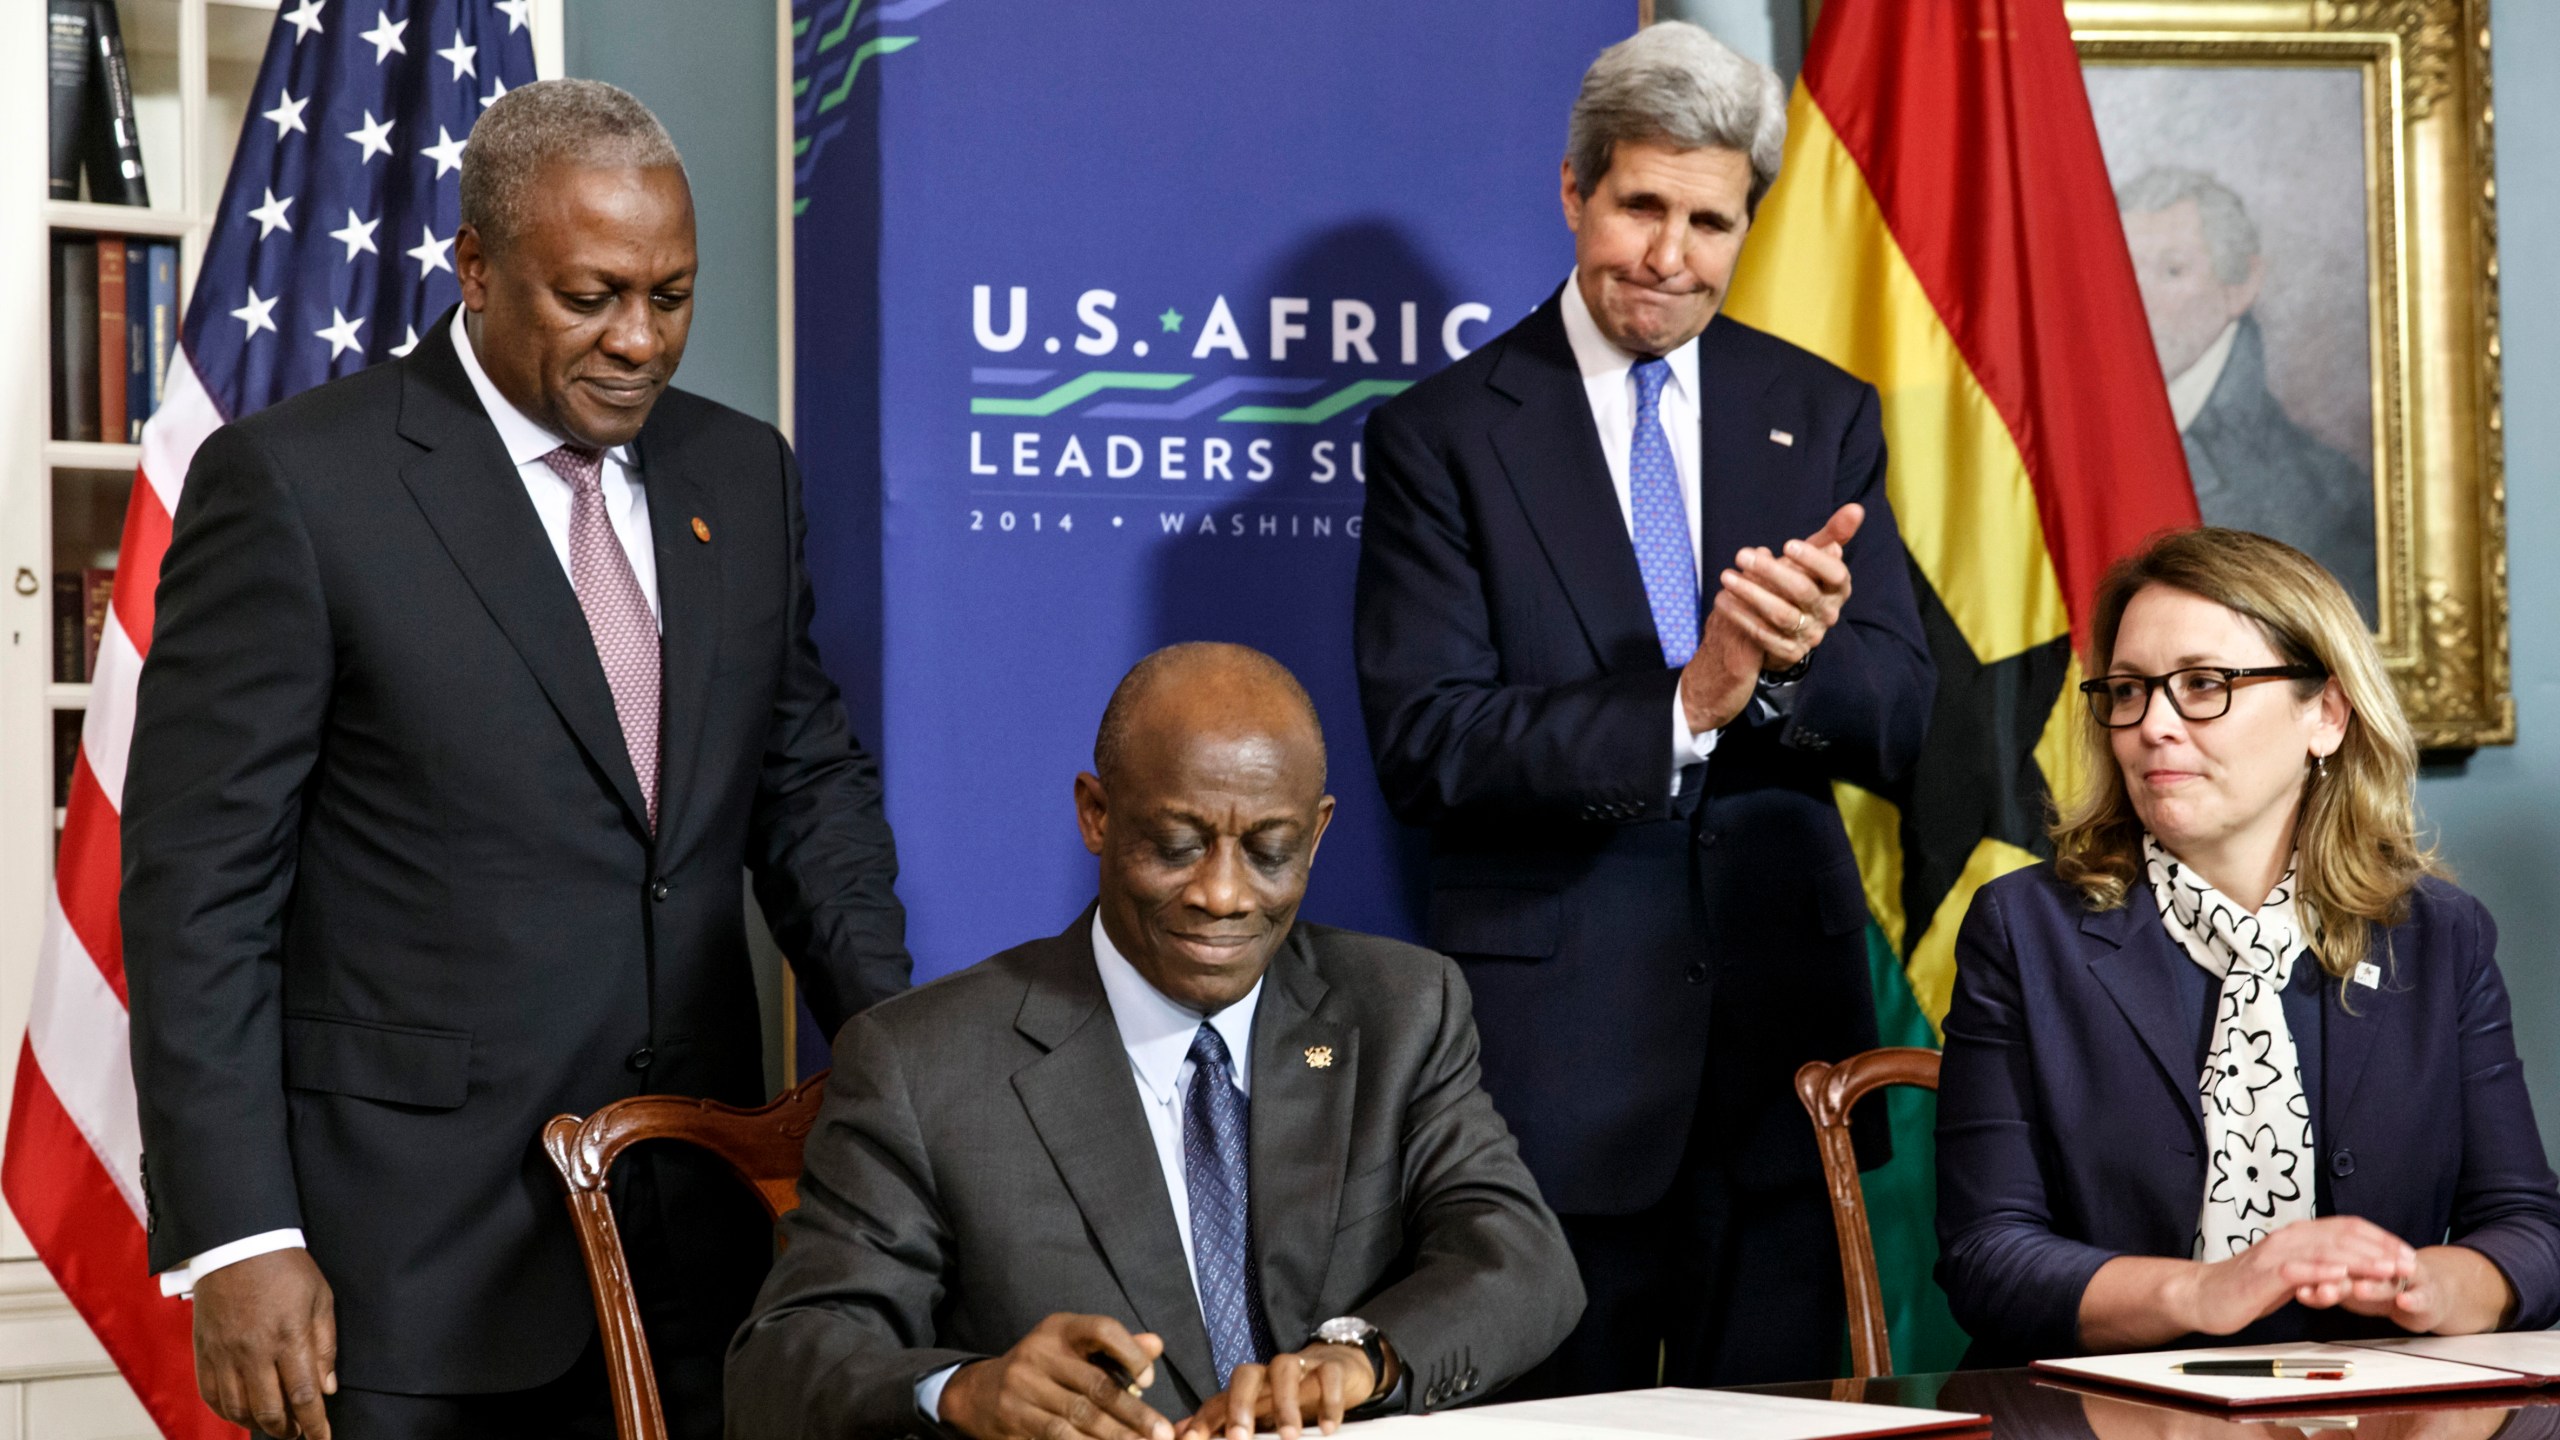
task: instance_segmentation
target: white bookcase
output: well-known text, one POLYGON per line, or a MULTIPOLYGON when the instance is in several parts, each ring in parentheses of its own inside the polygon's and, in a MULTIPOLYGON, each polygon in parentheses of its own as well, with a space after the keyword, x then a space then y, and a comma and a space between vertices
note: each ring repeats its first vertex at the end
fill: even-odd
MULTIPOLYGON (((77 730, 88 704, 88 686, 55 681, 53 576, 61 570, 113 564, 140 447, 51 439, 49 259, 53 235, 70 232, 176 239, 180 246, 180 295, 192 285, 275 16, 278 0, 118 0, 152 205, 146 208, 48 200, 48 6, 41 0, 0 2, 0 146, 0 1118, 4 1118, 28 1012, 60 818, 56 793, 57 727, 77 730)), ((0 1440, 149 1440, 157 1433, 88 1331, 56 1289, 13 1218, 0 1206, 0 1440)), ((537 0, 533 28, 540 73, 560 74, 561 0, 537 0)))

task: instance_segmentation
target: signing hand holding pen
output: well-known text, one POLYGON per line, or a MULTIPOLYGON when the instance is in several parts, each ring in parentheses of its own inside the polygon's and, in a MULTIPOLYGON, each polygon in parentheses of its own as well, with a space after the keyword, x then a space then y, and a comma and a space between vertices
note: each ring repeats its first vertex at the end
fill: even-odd
POLYGON ((1151 1333, 1133 1335, 1109 1316, 1051 1314, 1005 1354, 965 1365, 952 1376, 940 1399, 941 1420, 976 1440, 1175 1440, 1172 1424, 1136 1396, 1152 1382, 1154 1361, 1163 1353, 1162 1339, 1151 1333), (1097 1355, 1112 1364, 1095 1364, 1097 1355))

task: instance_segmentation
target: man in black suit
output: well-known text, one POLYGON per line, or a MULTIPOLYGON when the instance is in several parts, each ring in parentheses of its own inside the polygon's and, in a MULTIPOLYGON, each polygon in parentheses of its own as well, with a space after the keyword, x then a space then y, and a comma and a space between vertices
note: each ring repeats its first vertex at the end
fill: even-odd
POLYGON ((1223 1440, 1274 1429, 1286 1440, 1353 1414, 1422 1412, 1482 1396, 1542 1358, 1570 1327, 1582 1301, 1567 1246, 1479 1081, 1467 987, 1450 961, 1410 945, 1299 922, 1295 917, 1332 804, 1315 707, 1283 666, 1242 646, 1181 645, 1144 659, 1117 688, 1075 800, 1084 843, 1099 857, 1099 900, 1059 936, 1022 945, 866 1013, 845 1029, 781 1256, 730 1358, 729 1434, 739 1440, 877 1440, 955 1432, 972 1440, 1177 1440, 1223 1440))
MULTIPOLYGON (((612 1435, 588 1291, 557 1185, 536 1145, 543 1120, 645 1091, 760 1101, 762 1029, 747 958, 742 869, 824 1025, 904 987, 909 967, 877 777, 813 651, 796 467, 772 428, 668 385, 686 341, 696 257, 689 190, 673 144, 639 101, 595 81, 520 87, 487 109, 464 152, 457 266, 464 300, 403 359, 321 387, 216 432, 191 463, 163 576, 125 791, 123 913, 155 1271, 194 1294, 199 1386, 217 1411, 274 1435, 389 1437, 612 1435)), ((717 1434, 719 1354, 761 1276, 770 1235, 744 1191, 685 1156, 639 1156, 616 1193, 677 1434, 717 1434)))
POLYGON ((1432 831, 1428 940, 1463 965, 1479 1006, 1486 1083, 1573 1244, 1591 1302, 1578 1331, 1524 1388, 1557 1393, 1805 1378, 1834 1372, 1843 1310, 1813 1134, 1790 1088, 1794 1069, 1876 1044, 1861 881, 1831 793, 1836 779, 1879 785, 1918 753, 1935 684, 1886 491, 1878 401, 1873 389, 1806 352, 1715 313, 1784 138, 1777 80, 1688 24, 1664 22, 1606 51, 1585 76, 1561 183, 1576 271, 1556 296, 1486 347, 1375 411, 1356 613, 1356 654, 1376 769, 1395 813, 1432 831))

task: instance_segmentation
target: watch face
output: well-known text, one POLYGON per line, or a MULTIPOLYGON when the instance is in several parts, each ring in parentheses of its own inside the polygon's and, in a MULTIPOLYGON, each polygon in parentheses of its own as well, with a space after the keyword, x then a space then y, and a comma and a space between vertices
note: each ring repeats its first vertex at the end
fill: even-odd
POLYGON ((1317 1328, 1316 1334, 1324 1343, 1340 1345, 1359 1345, 1365 1340, 1371 1328, 1366 1322, 1355 1317, 1338 1317, 1325 1322, 1317 1328))

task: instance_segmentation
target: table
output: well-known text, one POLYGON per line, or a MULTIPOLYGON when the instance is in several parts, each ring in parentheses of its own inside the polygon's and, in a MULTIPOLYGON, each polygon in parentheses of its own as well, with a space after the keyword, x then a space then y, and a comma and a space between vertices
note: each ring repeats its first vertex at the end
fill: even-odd
POLYGON ((2350 1405, 2238 1413, 2064 1381, 2022 1368, 1739 1387, 1749 1393, 1979 1413, 1991 1418, 1994 1440, 2327 1440, 2560 1440, 2560 1391, 2457 1392, 2437 1397, 2397 1397, 2350 1405))

